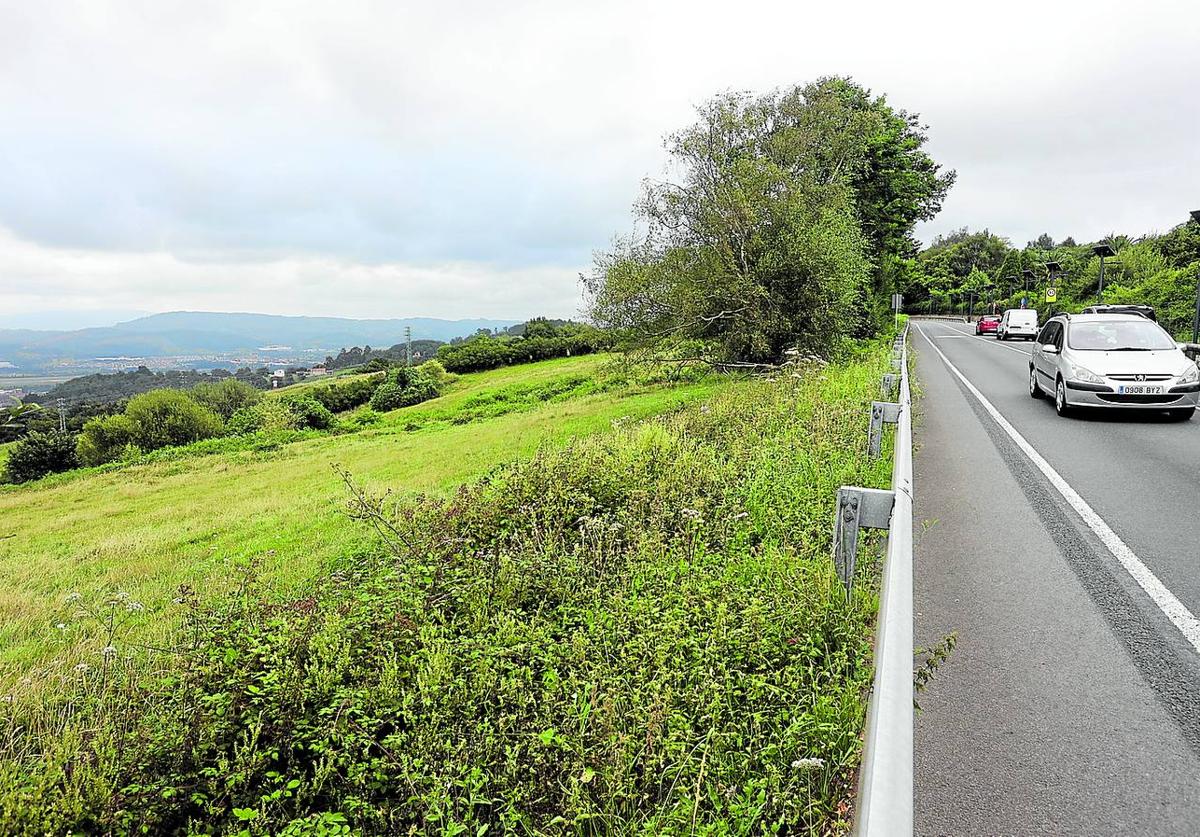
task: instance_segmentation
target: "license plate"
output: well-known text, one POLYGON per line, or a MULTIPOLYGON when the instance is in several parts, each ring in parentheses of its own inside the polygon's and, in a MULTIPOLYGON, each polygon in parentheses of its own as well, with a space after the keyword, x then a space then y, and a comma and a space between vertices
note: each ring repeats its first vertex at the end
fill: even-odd
POLYGON ((1143 395, 1158 395, 1165 393, 1165 387, 1160 385, 1139 385, 1125 386, 1123 385, 1118 388, 1118 394, 1143 395))

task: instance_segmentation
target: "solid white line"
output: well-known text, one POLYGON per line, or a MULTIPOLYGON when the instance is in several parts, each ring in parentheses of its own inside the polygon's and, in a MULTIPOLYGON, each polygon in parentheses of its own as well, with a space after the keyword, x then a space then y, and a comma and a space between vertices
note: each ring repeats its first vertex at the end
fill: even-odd
POLYGON ((1179 630, 1196 651, 1200 653, 1200 621, 1154 574, 1092 508, 956 367, 918 324, 917 329, 950 370, 965 386, 997 423, 1080 516, 1088 526, 1164 614, 1179 630))

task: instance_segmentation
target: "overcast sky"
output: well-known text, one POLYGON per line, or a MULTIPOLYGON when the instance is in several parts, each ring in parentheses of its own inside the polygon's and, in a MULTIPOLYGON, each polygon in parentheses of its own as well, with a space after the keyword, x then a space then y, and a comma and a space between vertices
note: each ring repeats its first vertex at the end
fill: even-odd
POLYGON ((616 234, 628 231, 640 179, 663 168, 662 135, 691 121, 693 106, 720 89, 763 89, 847 73, 930 124, 931 153, 959 176, 941 217, 919 230, 922 238, 962 226, 987 227, 1020 244, 1042 232, 1079 239, 1168 229, 1200 205, 1200 2, 1068 2, 788 2, 395 2, 70 2, 0 0, 0 325, 100 324, 136 312, 188 309, 349 316, 519 317, 575 314, 581 303, 576 276, 616 234))

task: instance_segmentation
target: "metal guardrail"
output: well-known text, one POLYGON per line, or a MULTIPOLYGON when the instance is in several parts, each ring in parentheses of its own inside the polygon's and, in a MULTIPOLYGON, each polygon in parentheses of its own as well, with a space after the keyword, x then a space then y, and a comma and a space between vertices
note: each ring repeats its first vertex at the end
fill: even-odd
MULTIPOLYGON (((864 837, 909 837, 913 832, 913 732, 914 728, 913 677, 913 554, 912 511, 913 496, 911 396, 907 369, 907 326, 894 343, 893 369, 898 375, 898 401, 873 403, 868 452, 878 456, 877 432, 882 433, 882 423, 894 417, 895 426, 892 491, 846 487, 839 489, 833 557, 849 593, 852 584, 858 528, 887 528, 888 534, 875 641, 875 674, 868 708, 856 811, 855 833, 864 837)), ((880 389, 889 396, 897 375, 885 375, 880 389)))

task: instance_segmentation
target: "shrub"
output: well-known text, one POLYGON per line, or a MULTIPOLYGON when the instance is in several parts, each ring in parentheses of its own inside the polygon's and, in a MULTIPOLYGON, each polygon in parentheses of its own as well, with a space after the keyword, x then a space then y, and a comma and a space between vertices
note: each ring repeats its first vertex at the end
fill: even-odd
POLYGON ((445 369, 454 372, 481 371, 511 364, 530 362, 552 358, 592 353, 609 347, 610 339, 605 332, 591 327, 581 327, 571 333, 554 336, 534 336, 526 338, 505 340, 485 337, 474 338, 463 343, 442 345, 438 350, 437 359, 445 369))
POLYGON ((56 430, 44 432, 32 431, 11 448, 5 468, 9 480, 18 483, 38 479, 49 474, 66 471, 78 466, 75 439, 71 434, 56 430))
POLYGON ((448 385, 459 379, 457 375, 448 372, 442 363, 436 359, 431 359, 421 364, 418 369, 434 382, 435 386, 441 391, 448 385))
POLYGON ((262 392, 249 384, 234 378, 228 378, 216 383, 201 383, 188 391, 192 398, 227 421, 237 411, 257 403, 262 397, 262 392))
POLYGON ((223 422, 219 416, 194 400, 184 391, 164 389, 149 392, 132 398, 126 408, 125 415, 132 423, 134 430, 132 442, 145 452, 168 446, 177 446, 220 435, 223 430, 223 422))
POLYGON ((136 445, 135 441, 137 429, 133 421, 123 414, 90 419, 85 425, 76 442, 76 453, 81 463, 86 466, 95 466, 118 460, 122 457, 127 447, 136 445))
POLYGON ((336 420, 331 411, 314 398, 307 396, 295 396, 283 399, 289 410, 296 416, 297 426, 301 429, 325 430, 335 425, 336 420))
POLYGON ((377 412, 386 412, 400 407, 400 397, 403 392, 402 386, 391 382, 385 382, 376 389, 369 403, 370 409, 377 412))
POLYGON ((340 413, 368 403, 375 390, 384 381, 384 373, 376 373, 368 376, 357 377, 341 383, 332 383, 307 389, 306 394, 317 400, 333 413, 340 413))
POLYGON ((370 401, 371 409, 380 412, 384 412, 420 403, 436 397, 439 393, 432 379, 418 369, 407 367, 400 367, 390 371, 388 380, 377 388, 370 401))
POLYGON ((264 398, 252 406, 240 410, 231 417, 227 426, 227 431, 232 434, 239 435, 262 431, 272 431, 295 430, 299 428, 299 417, 284 400, 277 398, 264 398))

